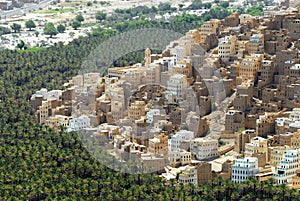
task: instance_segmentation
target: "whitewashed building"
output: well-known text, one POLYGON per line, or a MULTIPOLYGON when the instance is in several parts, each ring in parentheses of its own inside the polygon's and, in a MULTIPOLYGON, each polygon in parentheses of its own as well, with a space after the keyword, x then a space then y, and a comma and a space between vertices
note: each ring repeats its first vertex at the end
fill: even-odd
POLYGON ((188 165, 186 166, 178 168, 182 171, 181 172, 179 175, 178 179, 179 183, 187 184, 191 184, 198 185, 197 170, 196 166, 190 166, 188 165))
POLYGON ((78 131, 84 128, 86 128, 90 127, 90 119, 89 117, 85 115, 81 115, 80 117, 71 119, 70 121, 69 119, 69 125, 67 127, 67 131, 69 132, 74 131, 78 131))
POLYGON ((169 153, 178 149, 182 148, 187 150, 189 148, 190 142, 194 137, 194 132, 185 130, 180 130, 168 140, 168 147, 169 153))
POLYGON ((213 158, 218 156, 218 140, 207 138, 196 138, 192 140, 190 144, 190 150, 192 154, 192 156, 196 158, 197 160, 201 160, 213 158))
POLYGON ((166 94, 169 101, 173 99, 173 97, 177 99, 184 99, 187 91, 188 85, 186 76, 181 74, 176 74, 171 76, 167 83, 167 89, 166 94))
POLYGON ((280 184, 291 184, 292 182, 292 177, 296 175, 296 172, 299 166, 299 150, 288 150, 286 154, 284 156, 279 165, 276 169, 276 173, 273 176, 277 183, 280 184))
POLYGON ((231 59, 229 58, 235 55, 235 45, 237 40, 236 36, 226 36, 224 37, 219 39, 218 48, 218 55, 220 59, 226 62, 227 62, 231 59))
POLYGON ((147 119, 146 122, 151 124, 152 122, 153 124, 154 116, 159 115, 161 115, 161 110, 159 109, 150 109, 146 114, 147 119))
POLYGON ((232 172, 231 181, 236 183, 240 183, 244 182, 247 178, 251 177, 258 173, 259 173, 258 160, 257 158, 247 157, 245 158, 236 159, 233 165, 232 166, 232 172))
POLYGON ((178 149, 176 150, 175 150, 169 153, 169 157, 168 159, 171 164, 174 163, 181 163, 181 165, 183 165, 190 164, 191 162, 191 152, 189 152, 183 149, 178 149))
POLYGON ((62 91, 60 90, 50 90, 52 91, 48 91, 46 95, 44 95, 44 99, 60 99, 58 98, 62 95, 62 91))
POLYGON ((300 108, 293 108, 293 110, 286 113, 290 116, 289 117, 285 117, 277 118, 276 120, 276 124, 277 128, 282 127, 280 128, 284 128, 289 131, 294 132, 298 129, 300 129, 300 108))

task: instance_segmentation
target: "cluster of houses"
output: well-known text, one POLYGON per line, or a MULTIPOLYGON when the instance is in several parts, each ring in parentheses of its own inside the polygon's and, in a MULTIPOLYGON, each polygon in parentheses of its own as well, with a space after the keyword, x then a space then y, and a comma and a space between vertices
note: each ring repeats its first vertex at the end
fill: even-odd
POLYGON ((148 168, 144 170, 158 172, 166 179, 175 179, 182 183, 204 184, 217 175, 241 184, 249 177, 256 177, 260 182, 273 177, 278 184, 285 184, 298 188, 300 184, 300 59, 299 51, 300 45, 300 10, 295 8, 272 13, 264 17, 254 17, 235 13, 222 20, 214 19, 206 22, 199 28, 188 32, 182 37, 168 45, 161 54, 152 54, 150 49, 145 49, 145 58, 143 64, 108 69, 107 75, 103 76, 96 72, 75 76, 67 83, 68 89, 49 91, 42 89, 31 96, 31 104, 36 111, 40 123, 45 124, 56 129, 64 128, 68 131, 85 131, 84 134, 97 136, 97 144, 102 145, 120 161, 125 162, 137 158, 148 168), (222 106, 222 101, 227 97, 232 97, 233 101, 225 108, 225 128, 220 136, 211 131, 212 122, 208 121, 207 115, 211 114, 217 106, 222 106), (220 139, 234 142, 232 146, 220 146, 220 139))

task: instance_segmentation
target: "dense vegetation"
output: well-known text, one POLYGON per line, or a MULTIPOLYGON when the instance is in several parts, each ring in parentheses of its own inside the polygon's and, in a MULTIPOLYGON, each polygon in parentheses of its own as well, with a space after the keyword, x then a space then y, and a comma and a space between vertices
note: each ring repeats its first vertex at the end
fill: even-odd
POLYGON ((248 8, 246 13, 251 15, 254 16, 263 16, 263 6, 253 6, 249 8, 248 8))
POLYGON ((11 30, 9 28, 0 26, 0 37, 2 35, 11 33, 11 30))
MULTIPOLYGON (((198 186, 188 185, 175 185, 173 181, 167 183, 161 182, 161 178, 153 174, 139 175, 131 175, 113 171, 107 168, 91 157, 82 145, 76 133, 55 132, 53 129, 37 124, 33 109, 30 106, 28 101, 32 93, 42 87, 53 89, 59 88, 65 82, 77 73, 84 58, 104 40, 116 33, 102 30, 97 37, 80 38, 75 40, 65 47, 61 42, 52 47, 39 49, 35 51, 14 51, 6 50, 0 52, 0 155, 0 200, 134 200, 264 200, 297 200, 298 191, 288 189, 282 185, 273 187, 272 182, 259 183, 255 180, 250 180, 243 184, 233 184, 228 180, 216 179, 207 185, 198 186)), ((138 62, 140 58, 133 56, 125 62, 138 62)), ((177 20, 185 24, 188 16, 182 20, 177 20)), ((177 31, 182 31, 180 25, 177 31)), ((178 28, 174 24, 174 29, 178 28)))
MULTIPOLYGON (((225 8, 221 7, 216 7, 200 16, 185 13, 179 16, 170 18, 169 21, 161 20, 153 20, 145 19, 145 16, 138 19, 133 19, 131 15, 131 20, 126 19, 128 18, 123 18, 118 15, 118 13, 110 19, 106 21, 102 22, 102 25, 118 32, 122 32, 138 28, 161 28, 179 32, 183 34, 189 30, 194 29, 199 27, 206 21, 214 18, 218 19, 222 19, 231 14, 232 12, 225 8)), ((103 28, 98 28, 93 30, 91 34, 95 36, 100 34, 98 32, 103 30, 103 28)), ((126 12, 126 10, 122 10, 122 12, 126 12)))

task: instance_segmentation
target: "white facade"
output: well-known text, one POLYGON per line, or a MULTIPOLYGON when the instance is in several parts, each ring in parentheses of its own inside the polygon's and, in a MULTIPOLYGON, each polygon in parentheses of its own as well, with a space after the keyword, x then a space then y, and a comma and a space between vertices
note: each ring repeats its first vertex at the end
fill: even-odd
POLYGON ((44 95, 44 99, 60 99, 58 98, 62 95, 62 91, 60 90, 52 90, 48 92, 46 93, 48 94, 44 95))
POLYGON ((296 172, 299 166, 299 150, 288 150, 286 154, 284 156, 276 170, 276 173, 272 176, 274 176, 274 178, 278 184, 291 184, 292 182, 292 178, 295 174, 296 176, 296 172))
MULTIPOLYGON (((172 49, 171 50, 171 54, 174 55, 174 63, 172 64, 176 65, 177 61, 178 61, 184 58, 185 55, 186 57, 185 51, 186 53, 186 49, 185 48, 180 46, 177 46, 172 49)), ((171 71, 171 68, 167 69, 170 71, 171 71)))
POLYGON ((277 118, 275 121, 278 127, 279 126, 284 126, 285 122, 289 121, 288 120, 288 118, 284 117, 280 117, 282 118, 277 118))
POLYGON ((168 71, 172 71, 171 70, 176 63, 177 60, 175 56, 171 57, 166 57, 160 58, 157 60, 153 62, 156 64, 158 64, 167 65, 168 69, 168 71))
POLYGON ((112 136, 120 133, 120 128, 119 126, 111 125, 110 125, 106 123, 102 124, 98 126, 98 131, 101 132, 106 132, 108 133, 108 137, 111 138, 112 138, 112 136))
POLYGON ((198 160, 202 160, 217 157, 218 155, 218 141, 213 139, 197 138, 196 138, 192 140, 190 144, 190 150, 192 154, 192 156, 196 158, 198 160))
POLYGON ((45 100, 52 99, 60 99, 58 98, 62 95, 62 91, 60 90, 53 90, 49 91, 45 88, 41 88, 41 90, 35 92, 37 93, 33 94, 31 98, 33 98, 37 96, 42 96, 44 100, 45 98, 45 100))
POLYGON ((176 150, 180 148, 184 148, 188 149, 190 141, 191 140, 194 138, 194 132, 185 130, 180 130, 168 140, 168 147, 169 153, 176 150))
POLYGON ((153 123, 153 116, 156 115, 161 115, 161 113, 160 109, 150 109, 147 113, 146 115, 147 119, 147 121, 145 122, 149 123, 153 123))
POLYGON ((179 183, 187 184, 191 184, 198 185, 197 176, 197 170, 195 166, 186 166, 179 168, 181 171, 181 173, 179 175, 179 180, 178 178, 179 183))
POLYGON ((229 61, 230 57, 234 55, 235 53, 235 49, 236 39, 237 41, 236 36, 226 36, 220 39, 219 38, 218 49, 218 54, 221 59, 225 61, 229 61))
POLYGON ((70 120, 69 119, 69 124, 67 128, 68 133, 69 132, 74 131, 78 131, 84 128, 86 128, 90 127, 90 118, 88 116, 84 115, 81 116, 77 118, 74 118, 70 120))
POLYGON ((258 173, 259 173, 258 160, 257 158, 245 157, 247 158, 241 159, 236 159, 234 165, 232 165, 232 172, 231 181, 236 183, 240 183, 244 182, 247 178, 251 177, 258 173))
POLYGON ((277 126, 285 126, 283 127, 290 129, 288 128, 293 128, 297 129, 298 127, 300 130, 300 108, 294 108, 290 113, 289 111, 289 116, 288 118, 284 117, 280 118, 277 118, 276 121, 277 126))
POLYGON ((178 99, 181 99, 185 98, 186 93, 188 86, 187 79, 185 75, 180 74, 176 74, 171 76, 167 83, 167 92, 166 90, 167 97, 171 97, 173 96, 178 99))
POLYGON ((290 116, 288 116, 292 119, 295 119, 300 120, 300 108, 294 108, 290 114, 290 116))
POLYGON ((185 165, 190 163, 191 161, 191 152, 189 152, 183 149, 179 149, 175 150, 169 153, 169 158, 168 158, 170 163, 175 163, 179 162, 182 164, 180 165, 185 165))

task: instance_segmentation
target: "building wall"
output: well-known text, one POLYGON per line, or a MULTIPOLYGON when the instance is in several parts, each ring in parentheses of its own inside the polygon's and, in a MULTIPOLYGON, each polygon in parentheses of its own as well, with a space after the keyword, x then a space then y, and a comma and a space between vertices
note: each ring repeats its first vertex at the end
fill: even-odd
POLYGON ((238 131, 240 130, 238 129, 244 128, 245 122, 245 120, 244 113, 240 111, 234 110, 230 110, 226 113, 225 122, 225 129, 224 133, 227 134, 232 134, 238 131))
POLYGON ((167 97, 172 96, 176 98, 177 99, 184 99, 186 94, 187 88, 188 86, 186 76, 181 74, 176 74, 172 76, 171 76, 168 82, 167 83, 167 89, 166 93, 167 97))
POLYGON ((128 117, 133 120, 137 120, 141 118, 141 117, 146 115, 145 108, 145 102, 143 101, 135 101, 135 102, 131 104, 128 110, 128 117))
POLYGON ((206 22, 201 26, 199 30, 200 32, 201 38, 200 42, 203 43, 207 42, 206 41, 206 37, 211 34, 218 34, 220 29, 221 23, 221 21, 216 19, 212 20, 206 22))
POLYGON ((298 18, 294 16, 285 16, 283 19, 282 24, 282 28, 287 29, 292 40, 297 40, 300 36, 300 19, 296 19, 298 18))
POLYGON ((264 113, 266 114, 260 116, 256 123, 256 129, 258 136, 265 137, 267 137, 267 135, 270 135, 275 133, 275 120, 277 116, 273 114, 268 113, 264 113))
POLYGON ((298 169, 296 172, 296 176, 295 174, 292 178, 292 185, 296 187, 299 187, 300 185, 300 172, 298 169))
POLYGON ((296 149, 300 148, 300 129, 298 129, 298 131, 294 133, 292 137, 291 138, 291 146, 292 148, 296 148, 296 149))
POLYGON ((194 137, 194 133, 191 131, 184 130, 180 130, 168 140, 168 151, 171 152, 178 149, 183 148, 186 150, 189 148, 189 141, 193 139, 194 137))
POLYGON ((262 87, 272 83, 273 81, 275 70, 274 64, 273 61, 265 60, 263 60, 262 65, 262 66, 258 71, 259 87, 262 87))
POLYGON ((276 52, 275 65, 276 63, 275 68, 276 69, 275 73, 278 73, 280 75, 284 75, 284 65, 286 61, 291 60, 297 58, 298 54, 296 51, 288 50, 281 50, 276 52))
POLYGON ((238 63, 238 76, 239 76, 244 80, 254 80, 256 77, 258 71, 261 67, 262 65, 263 55, 261 54, 254 54, 250 56, 246 56, 242 61, 238 63))
POLYGON ((238 14, 239 13, 232 13, 231 15, 227 16, 224 20, 223 26, 228 27, 235 27, 239 25, 240 21, 238 14))
POLYGON ((245 150, 245 145, 246 143, 250 143, 251 139, 251 138, 256 137, 256 133, 255 130, 246 130, 244 131, 239 131, 235 133, 235 151, 239 153, 243 153, 245 150))
POLYGON ((197 164, 196 163, 197 175, 197 181, 198 185, 203 184, 207 184, 212 178, 212 165, 209 163, 205 162, 201 162, 197 164))
POLYGON ((236 159, 233 165, 232 166, 232 172, 231 181, 235 182, 236 183, 240 183, 244 182, 247 178, 251 177, 258 173, 259 173, 258 162, 257 158, 246 158, 242 159, 236 159))
POLYGON ((154 154, 155 155, 162 155, 167 157, 168 145, 168 136, 166 134, 162 133, 158 135, 156 135, 153 139, 149 139, 149 142, 148 151, 154 154))
POLYGON ((274 178, 278 184, 291 184, 292 182, 292 177, 296 175, 296 171, 298 170, 299 166, 299 150, 289 150, 284 156, 279 165, 276 169, 276 173, 274 174, 274 178))
MULTIPOLYGON (((268 140, 261 137, 255 137, 251 139, 250 143, 246 143, 245 146, 245 157, 253 157, 258 154, 266 154, 265 157, 269 156, 268 155, 268 140)), ((268 158, 265 158, 266 161, 268 161, 268 158)))
POLYGON ((174 164, 178 163, 176 164, 186 165, 191 163, 191 152, 189 152, 183 149, 176 149, 178 150, 174 150, 170 152, 168 152, 168 159, 171 165, 174 164))
POLYGON ((49 117, 46 121, 46 125, 48 125, 48 126, 57 130, 60 129, 60 126, 68 127, 69 125, 69 120, 73 118, 72 117, 61 115, 57 115, 49 117))
POLYGON ((192 166, 185 166, 185 168, 183 169, 181 169, 181 173, 180 173, 178 178, 179 183, 187 184, 191 184, 198 185, 197 175, 197 171, 196 167, 192 166))
POLYGON ((43 97, 42 95, 37 95, 33 97, 31 97, 30 102, 31 105, 35 111, 39 109, 37 108, 42 105, 43 97))
POLYGON ((279 146, 277 147, 272 147, 270 153, 270 165, 277 167, 280 163, 284 156, 287 152, 289 150, 290 150, 292 149, 286 146, 279 146))
POLYGON ((65 104, 69 101, 71 101, 75 99, 75 88, 69 88, 63 91, 62 92, 62 97, 61 97, 63 104, 65 104))
POLYGON ((201 160, 213 158, 218 156, 218 140, 200 138, 196 138, 192 140, 191 141, 190 146, 190 150, 192 154, 192 156, 198 160, 201 160))
POLYGON ((255 34, 251 36, 248 44, 248 53, 251 54, 263 54, 264 52, 264 35, 262 34, 255 34))
POLYGON ((226 36, 223 38, 219 39, 218 48, 218 55, 221 60, 225 62, 229 62, 231 57, 233 57, 235 55, 236 51, 235 46, 236 48, 236 43, 237 39, 236 36, 226 36))

